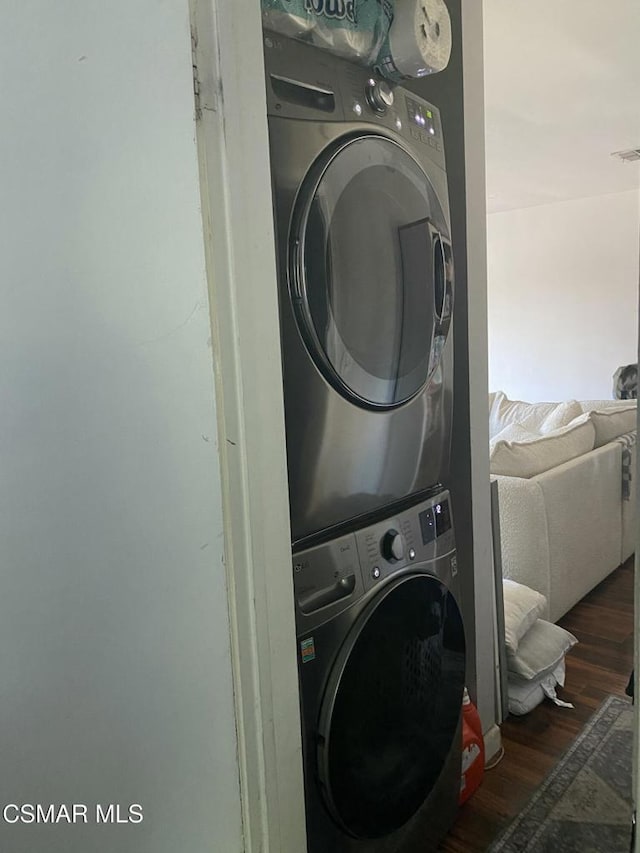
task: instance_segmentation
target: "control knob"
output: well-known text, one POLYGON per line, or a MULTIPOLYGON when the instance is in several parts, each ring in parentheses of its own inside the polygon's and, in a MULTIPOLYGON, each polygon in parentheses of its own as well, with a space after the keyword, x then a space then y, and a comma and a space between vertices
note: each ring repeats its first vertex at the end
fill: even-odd
POLYGON ((384 81, 378 81, 372 78, 367 81, 365 92, 367 101, 373 110, 380 115, 384 115, 388 109, 392 107, 394 102, 394 96, 393 91, 388 83, 384 81))
POLYGON ((402 560, 405 554, 405 544, 403 536, 396 529, 390 529, 384 535, 381 546, 382 554, 387 561, 394 562, 402 560))

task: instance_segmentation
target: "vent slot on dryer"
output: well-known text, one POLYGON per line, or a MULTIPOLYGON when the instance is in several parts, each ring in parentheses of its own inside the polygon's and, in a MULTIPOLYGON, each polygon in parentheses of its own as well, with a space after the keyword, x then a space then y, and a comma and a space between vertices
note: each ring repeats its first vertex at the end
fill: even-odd
POLYGON ((270 78, 273 91, 277 98, 286 102, 326 112, 333 112, 335 108, 335 94, 330 90, 295 80, 271 74, 270 78))

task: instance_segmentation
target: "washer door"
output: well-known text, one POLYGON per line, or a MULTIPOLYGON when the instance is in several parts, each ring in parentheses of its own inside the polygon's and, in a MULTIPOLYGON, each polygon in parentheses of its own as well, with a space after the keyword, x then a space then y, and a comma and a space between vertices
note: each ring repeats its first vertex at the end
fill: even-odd
POLYGON ((460 717, 465 674, 465 642, 461 615, 453 596, 435 577, 411 574, 391 583, 354 624, 330 677, 320 712, 318 758, 319 780, 327 806, 335 821, 348 833, 359 838, 381 838, 404 825, 416 812, 434 787, 452 746, 460 717))
POLYGON ((393 408, 411 399, 423 388, 437 367, 451 318, 453 290, 451 245, 444 210, 425 172, 403 147, 389 138, 371 134, 343 140, 317 161, 303 184, 296 202, 290 237, 290 277, 291 293, 301 333, 318 367, 331 384, 352 401, 368 407, 393 408))

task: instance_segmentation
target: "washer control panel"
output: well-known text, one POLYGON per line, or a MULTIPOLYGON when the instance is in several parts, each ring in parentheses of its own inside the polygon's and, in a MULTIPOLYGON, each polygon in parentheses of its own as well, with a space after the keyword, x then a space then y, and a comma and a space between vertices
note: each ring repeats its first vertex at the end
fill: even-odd
POLYGON ((409 569, 414 565, 428 563, 454 552, 455 542, 449 492, 443 492, 437 496, 391 517, 331 541, 307 549, 293 555, 293 573, 297 623, 299 628, 320 624, 349 607, 371 589, 399 571, 409 569))
POLYGON ((369 589, 382 580, 401 569, 410 567, 412 563, 422 563, 435 560, 454 550, 455 544, 449 493, 444 492, 434 498, 384 521, 359 531, 355 533, 365 589, 369 589))

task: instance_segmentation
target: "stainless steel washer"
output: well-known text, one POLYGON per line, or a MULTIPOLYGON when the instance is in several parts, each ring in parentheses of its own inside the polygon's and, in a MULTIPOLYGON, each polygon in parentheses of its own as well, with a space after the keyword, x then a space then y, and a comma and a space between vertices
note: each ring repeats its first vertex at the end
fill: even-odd
POLYGON ((308 853, 422 853, 435 849, 455 818, 460 786, 461 758, 461 709, 465 672, 465 638, 458 600, 457 562, 449 496, 447 492, 384 520, 296 554, 293 562, 296 611, 308 842, 308 853))

